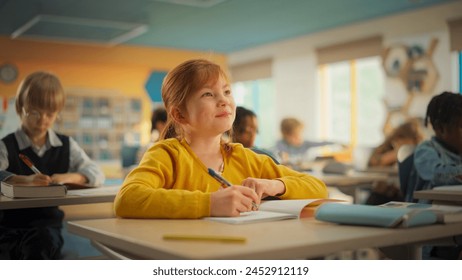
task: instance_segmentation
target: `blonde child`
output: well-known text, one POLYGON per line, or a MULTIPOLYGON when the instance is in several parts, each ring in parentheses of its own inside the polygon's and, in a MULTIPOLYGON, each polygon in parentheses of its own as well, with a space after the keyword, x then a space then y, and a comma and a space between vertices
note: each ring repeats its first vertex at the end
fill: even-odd
POLYGON ((126 178, 115 200, 115 211, 118 216, 136 218, 199 218, 209 216, 237 216, 241 213, 252 210, 252 203, 259 204, 261 199, 270 196, 277 196, 283 199, 310 198, 323 198, 328 196, 324 183, 312 176, 296 172, 286 167, 275 164, 269 156, 257 154, 239 144, 226 143, 221 136, 232 128, 236 108, 227 76, 219 66, 206 60, 198 59, 184 62, 169 72, 164 80, 162 88, 162 96, 168 115, 167 126, 162 135, 163 140, 155 144, 146 152, 139 165, 126 178), (208 172, 209 167, 220 173, 234 185, 224 189, 208 172))
MULTIPOLYGON (((26 77, 19 87, 16 98, 16 109, 21 121, 21 126, 17 131, 6 136, 0 141, 0 180, 10 183, 32 183, 38 185, 46 185, 52 182, 65 183, 88 183, 92 185, 103 184, 104 176, 100 169, 85 153, 72 138, 53 132, 52 127, 65 103, 65 93, 59 80, 55 75, 45 72, 34 72, 26 77), (19 157, 20 152, 29 158, 42 174, 35 174, 19 157)), ((61 255, 61 248, 63 244, 61 233, 63 213, 58 207, 43 207, 22 209, 0 210, 0 259, 59 259, 61 255)))
POLYGON ((303 131, 304 127, 303 123, 299 120, 295 118, 284 118, 280 124, 280 128, 282 139, 277 142, 274 148, 274 153, 280 157, 281 163, 297 168, 305 162, 310 160, 308 152, 311 148, 319 147, 335 143, 323 141, 321 142, 308 141, 303 139, 303 131))

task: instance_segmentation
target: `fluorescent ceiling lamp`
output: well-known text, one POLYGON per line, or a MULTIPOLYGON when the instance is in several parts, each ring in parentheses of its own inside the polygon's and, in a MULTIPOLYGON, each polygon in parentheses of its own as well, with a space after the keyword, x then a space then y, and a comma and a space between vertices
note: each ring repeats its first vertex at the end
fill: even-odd
POLYGON ((149 28, 144 24, 105 20, 48 15, 37 15, 14 31, 11 35, 12 39, 23 37, 52 40, 83 42, 91 42, 104 43, 110 45, 116 45, 125 42, 146 32, 149 28))
POLYGON ((170 3, 170 4, 174 4, 190 6, 198 7, 207 8, 211 7, 225 1, 226 0, 157 0, 155 1, 170 3))

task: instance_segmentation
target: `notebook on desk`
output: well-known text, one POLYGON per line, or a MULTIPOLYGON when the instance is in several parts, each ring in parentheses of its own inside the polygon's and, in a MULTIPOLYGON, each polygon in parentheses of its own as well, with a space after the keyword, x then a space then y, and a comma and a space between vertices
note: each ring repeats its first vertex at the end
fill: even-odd
POLYGON ((458 206, 454 206, 433 204, 416 203, 408 202, 393 201, 380 205, 381 207, 398 208, 410 209, 419 210, 428 210, 433 211, 436 215, 438 223, 449 223, 462 222, 462 207, 458 206))
POLYGON ((97 188, 94 186, 86 185, 71 183, 59 184, 39 185, 31 183, 16 184, 12 184, 4 182, 1 182, 1 187, 0 191, 4 196, 12 198, 33 198, 56 197, 61 197, 66 195, 68 190, 79 190, 97 188))
POLYGON ((272 221, 301 218, 314 217, 314 213, 317 206, 324 203, 331 202, 343 202, 342 200, 332 199, 303 199, 299 200, 276 200, 262 201, 258 211, 243 212, 239 217, 211 217, 203 218, 208 220, 232 224, 242 224, 259 222, 272 221))
POLYGON ((65 185, 59 184, 44 185, 26 184, 10 184, 5 182, 1 182, 1 192, 4 196, 12 198, 33 198, 56 197, 61 197, 66 195, 67 189, 65 185))
POLYGON ((437 223, 437 216, 435 212, 427 209, 418 209, 394 207, 387 207, 368 205, 358 205, 360 204, 346 205, 333 203, 331 204, 324 204, 318 207, 315 216, 317 220, 342 224, 366 226, 371 226, 392 228, 401 227, 412 227, 437 223))

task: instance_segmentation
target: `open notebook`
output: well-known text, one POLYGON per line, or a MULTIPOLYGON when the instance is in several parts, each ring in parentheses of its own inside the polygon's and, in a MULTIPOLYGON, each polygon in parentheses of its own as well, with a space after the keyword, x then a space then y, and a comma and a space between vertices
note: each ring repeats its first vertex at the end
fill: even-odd
POLYGON ((242 224, 260 222, 288 219, 292 219, 309 217, 313 217, 316 207, 323 203, 330 202, 344 202, 336 199, 302 199, 300 200, 278 200, 262 201, 258 211, 244 212, 238 217, 208 217, 203 219, 233 224, 242 224))

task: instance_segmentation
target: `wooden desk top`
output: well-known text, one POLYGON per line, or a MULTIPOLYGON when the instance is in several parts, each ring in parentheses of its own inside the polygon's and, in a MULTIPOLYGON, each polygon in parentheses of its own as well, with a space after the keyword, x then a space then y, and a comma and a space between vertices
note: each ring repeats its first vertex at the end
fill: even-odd
POLYGON ((69 231, 105 245, 118 251, 142 259, 291 259, 320 257, 340 251, 371 247, 382 247, 405 244, 410 244, 462 234, 462 223, 458 223, 443 225, 435 225, 404 229, 389 229, 381 228, 337 225, 318 221, 311 219, 297 219, 251 224, 233 225, 204 220, 129 219, 112 218, 112 219, 89 220, 68 222, 69 231), (244 237, 248 240, 244 243, 226 243, 207 241, 193 241, 163 240, 163 234, 181 234, 220 235, 244 237))
POLYGON ((433 189, 431 190, 427 190, 415 191, 414 194, 414 198, 418 199, 422 199, 431 200, 435 203, 440 204, 449 204, 462 205, 462 191, 458 190, 443 190, 433 189))
POLYGON ((45 198, 15 198, 17 199, 10 198, 0 195, 0 210, 5 209, 31 208, 40 207, 44 207, 66 205, 83 204, 107 202, 113 202, 116 195, 120 187, 121 186, 103 186, 103 187, 91 189, 69 191, 67 195, 63 197, 45 198))
POLYGON ((352 171, 345 175, 339 174, 314 173, 310 173, 314 176, 324 181, 326 185, 330 186, 341 187, 349 187, 362 185, 367 184, 371 184, 377 181, 383 180, 387 180, 392 177, 386 173, 378 172, 364 172, 352 171))

